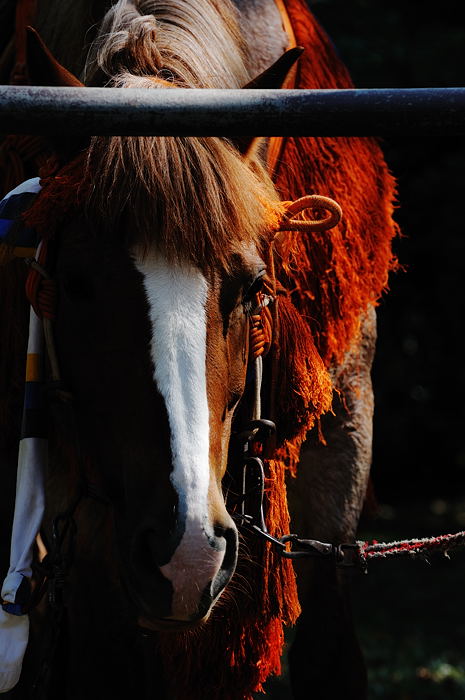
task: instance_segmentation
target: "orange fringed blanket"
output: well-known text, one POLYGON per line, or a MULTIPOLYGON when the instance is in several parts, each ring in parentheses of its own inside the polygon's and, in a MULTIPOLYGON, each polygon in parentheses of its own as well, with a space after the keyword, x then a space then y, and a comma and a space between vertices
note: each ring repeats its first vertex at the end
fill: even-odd
MULTIPOLYGON (((285 487, 286 470, 296 468, 300 446, 307 432, 331 404, 332 390, 327 368, 340 360, 358 333, 361 313, 371 304, 375 304, 386 286, 388 273, 395 266, 390 243, 397 230, 392 218, 395 186, 376 141, 368 138, 288 138, 276 174, 276 182, 284 200, 295 199, 305 194, 317 193, 336 198, 344 211, 344 220, 336 229, 306 238, 294 233, 287 234, 280 250, 281 260, 277 259, 277 273, 284 288, 291 291, 280 300, 280 330, 275 334, 272 352, 279 356, 276 392, 280 442, 277 458, 267 463, 266 515, 268 528, 276 537, 290 530, 285 487)), ((160 640, 160 650, 165 662, 167 681, 172 684, 171 697, 184 700, 250 700, 271 673, 279 673, 283 639, 283 624, 293 624, 300 612, 293 570, 289 560, 280 560, 268 546, 247 538, 242 540, 237 574, 205 627, 181 639, 174 636, 160 640)), ((318 25, 302 0, 285 0, 298 43, 306 48, 299 67, 298 88, 343 88, 352 86, 346 70, 335 54, 330 41, 318 25)), ((51 211, 59 212, 64 188, 79 187, 71 168, 45 184, 43 193, 29 213, 28 223, 43 229, 50 224, 51 211)))
MULTIPOLYGON (((344 217, 340 225, 329 233, 315 234, 309 239, 290 233, 283 249, 281 280, 286 285, 292 277, 293 301, 310 321, 318 349, 326 364, 340 361, 359 329, 360 314, 371 304, 375 304, 386 287, 389 271, 397 266, 390 247, 397 230, 392 217, 396 192, 394 179, 388 171, 378 142, 373 138, 321 137, 317 138, 288 138, 275 180, 284 199, 294 199, 305 193, 316 193, 333 197, 342 207, 344 217)), ((317 23, 302 0, 284 0, 295 34, 297 43, 306 49, 299 63, 298 87, 314 89, 352 88, 353 84, 346 69, 337 56, 328 37, 317 23)))

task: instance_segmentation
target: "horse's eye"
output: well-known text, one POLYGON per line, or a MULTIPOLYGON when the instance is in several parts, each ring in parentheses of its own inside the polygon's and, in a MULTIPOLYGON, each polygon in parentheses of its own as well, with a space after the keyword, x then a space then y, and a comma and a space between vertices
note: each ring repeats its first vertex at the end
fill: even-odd
POLYGON ((264 282, 265 270, 262 270, 259 274, 255 279, 252 284, 247 290, 243 297, 243 304, 247 307, 252 301, 255 295, 262 289, 264 282))

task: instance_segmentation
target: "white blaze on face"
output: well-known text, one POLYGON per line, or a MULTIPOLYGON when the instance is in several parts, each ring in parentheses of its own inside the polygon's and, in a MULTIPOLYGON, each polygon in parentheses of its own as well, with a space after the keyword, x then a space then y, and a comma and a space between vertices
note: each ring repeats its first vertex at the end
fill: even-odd
POLYGON ((212 536, 212 527, 208 521, 208 492, 210 477, 209 452, 209 414, 206 375, 206 305, 208 285, 200 271, 192 266, 178 266, 168 263, 159 255, 152 254, 134 263, 141 274, 149 306, 152 329, 151 352, 154 368, 154 377, 158 390, 164 399, 169 419, 173 465, 171 480, 179 496, 179 516, 186 525, 181 541, 169 563, 159 567, 164 576, 171 581, 174 591, 172 617, 184 620, 197 611, 202 592, 218 572, 225 552, 213 549, 208 542, 206 531, 212 536))

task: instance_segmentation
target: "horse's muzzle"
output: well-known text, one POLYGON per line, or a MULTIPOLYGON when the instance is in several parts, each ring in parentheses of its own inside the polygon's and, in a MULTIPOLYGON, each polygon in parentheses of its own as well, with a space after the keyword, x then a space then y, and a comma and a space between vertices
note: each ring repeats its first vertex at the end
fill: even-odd
POLYGON ((159 550, 160 532, 152 528, 148 528, 139 534, 136 540, 131 559, 131 570, 128 583, 130 596, 146 626, 158 629, 167 629, 179 626, 200 623, 208 617, 212 607, 232 577, 236 566, 238 543, 237 531, 228 515, 228 523, 214 526, 210 535, 205 529, 188 522, 181 540, 177 539, 170 559, 166 563, 166 539, 163 546, 164 561, 159 558, 159 550))

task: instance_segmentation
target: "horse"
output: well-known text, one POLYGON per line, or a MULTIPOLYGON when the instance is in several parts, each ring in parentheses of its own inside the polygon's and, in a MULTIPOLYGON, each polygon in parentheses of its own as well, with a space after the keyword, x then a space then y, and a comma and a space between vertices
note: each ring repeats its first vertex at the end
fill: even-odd
MULTIPOLYGON (((294 567, 270 546, 241 531, 231 517, 240 502, 234 438, 251 417, 254 391, 249 348, 251 315, 256 298, 274 302, 263 365, 262 414, 276 419, 276 449, 265 461, 265 521, 270 532, 279 538, 291 530, 334 543, 353 541, 369 477, 373 401, 370 376, 376 334, 374 309, 395 263, 392 255, 394 182, 373 139, 324 138, 272 140, 203 138, 95 137, 86 144, 65 131, 44 147, 50 157, 42 173, 41 189, 21 218, 52 250, 46 264, 58 291, 53 333, 65 387, 50 393, 45 511, 41 532, 44 550, 51 550, 57 515, 67 513, 72 556, 63 591, 65 613, 57 627, 49 595, 31 610, 31 635, 22 675, 10 697, 82 698, 113 697, 251 699, 271 674, 280 674, 284 624, 298 624, 289 659, 294 698, 364 698, 367 678, 351 620, 347 576, 330 561, 305 562, 294 567), (310 192, 328 195, 341 203, 344 219, 332 232, 314 230, 308 238, 286 229, 286 202, 310 192)), ((105 3, 92 3, 92 25, 89 2, 38 3, 36 25, 45 41, 28 34, 28 79, 34 84, 78 86, 84 84, 153 89, 267 87, 350 88, 350 77, 303 0, 245 2, 225 0, 120 0, 108 9, 105 3)), ((26 272, 21 261, 11 260, 1 268, 2 328, 8 341, 0 372, 5 394, 2 404, 5 522, 11 517, 22 400, 28 305, 23 288, 26 272)))

